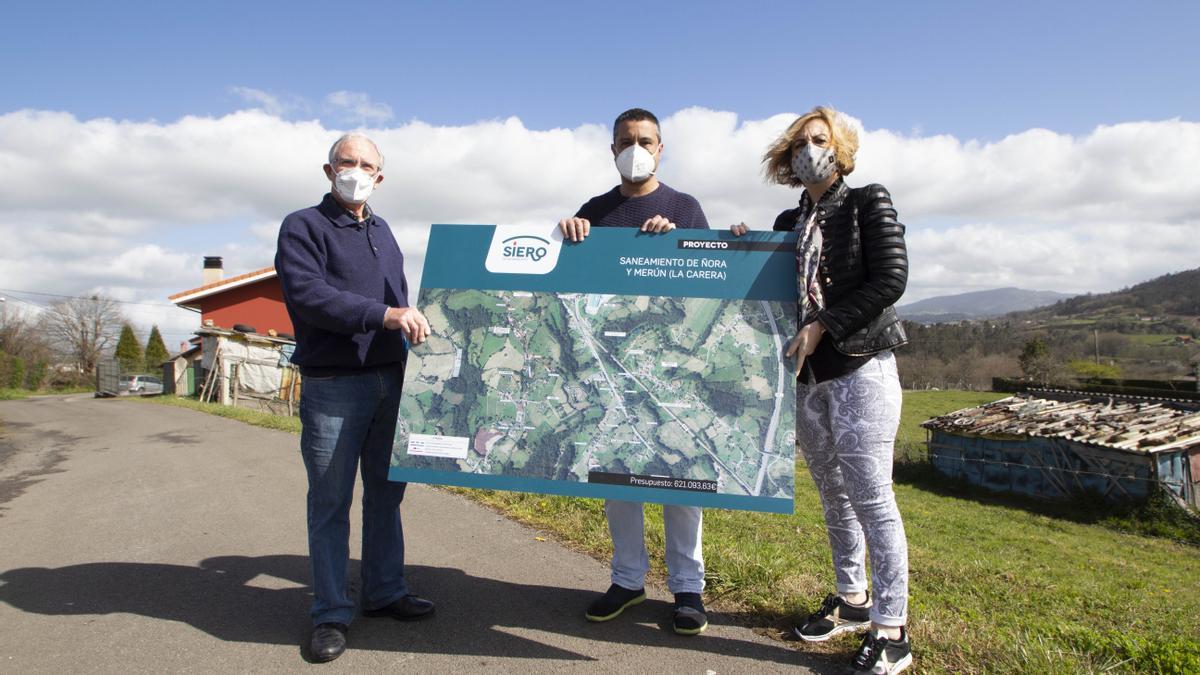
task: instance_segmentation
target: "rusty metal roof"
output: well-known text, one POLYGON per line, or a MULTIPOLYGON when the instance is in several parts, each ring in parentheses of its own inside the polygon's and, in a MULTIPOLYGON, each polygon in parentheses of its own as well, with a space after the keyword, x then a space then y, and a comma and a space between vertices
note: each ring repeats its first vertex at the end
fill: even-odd
POLYGON ((1000 438, 1027 437, 1063 438, 1080 443, 1138 453, 1154 453, 1200 445, 1200 410, 1158 402, 1146 402, 1091 398, 1064 402, 1039 398, 1012 396, 989 404, 957 411, 928 420, 920 426, 961 435, 1000 438))

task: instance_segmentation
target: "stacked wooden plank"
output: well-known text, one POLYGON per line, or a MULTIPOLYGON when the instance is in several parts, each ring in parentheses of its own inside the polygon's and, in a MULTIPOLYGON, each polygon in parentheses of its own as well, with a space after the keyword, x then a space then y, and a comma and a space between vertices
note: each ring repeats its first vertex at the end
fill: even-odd
POLYGON ((959 434, 997 438, 1028 437, 1046 437, 1063 438, 1082 443, 1140 453, 1152 453, 1200 444, 1200 411, 1167 403, 1093 398, 1070 401, 1057 401, 1048 399, 1013 396, 989 404, 957 411, 925 421, 921 426, 959 434))

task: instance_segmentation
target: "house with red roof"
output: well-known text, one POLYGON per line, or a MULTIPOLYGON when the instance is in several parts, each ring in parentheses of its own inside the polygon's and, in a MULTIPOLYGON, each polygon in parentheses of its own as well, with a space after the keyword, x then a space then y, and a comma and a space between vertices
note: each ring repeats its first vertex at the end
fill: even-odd
POLYGON ((223 265, 221 257, 208 256, 204 258, 203 285, 168 296, 174 304, 201 313, 200 326, 232 330, 238 327, 253 328, 252 333, 289 335, 294 331, 285 306, 280 284, 274 266, 266 267, 228 278, 223 278, 223 265))
POLYGON ((289 359, 294 345, 293 328, 286 309, 279 280, 273 266, 225 278, 222 259, 215 256, 204 257, 202 285, 168 296, 175 305, 200 313, 199 325, 193 342, 199 348, 187 351, 190 362, 177 357, 175 371, 164 376, 181 385, 168 389, 183 395, 195 393, 202 399, 278 413, 291 413, 298 393, 298 376, 289 359))

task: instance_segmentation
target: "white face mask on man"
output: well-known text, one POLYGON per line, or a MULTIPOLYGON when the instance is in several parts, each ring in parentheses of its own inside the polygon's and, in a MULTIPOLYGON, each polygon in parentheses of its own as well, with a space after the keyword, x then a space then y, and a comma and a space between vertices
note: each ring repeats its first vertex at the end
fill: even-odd
POLYGON ((360 167, 354 167, 338 172, 333 181, 333 188, 335 192, 344 202, 357 205, 366 202, 372 193, 376 183, 376 176, 368 173, 360 167))
POLYGON ((615 161, 618 170, 625 179, 635 183, 640 183, 645 181, 655 173, 655 160, 653 154, 639 145, 631 145, 616 156, 615 161))

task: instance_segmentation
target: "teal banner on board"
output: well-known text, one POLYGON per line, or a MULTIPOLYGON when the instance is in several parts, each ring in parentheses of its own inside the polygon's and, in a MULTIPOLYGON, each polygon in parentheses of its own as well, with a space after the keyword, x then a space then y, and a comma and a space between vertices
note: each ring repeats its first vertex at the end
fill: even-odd
POLYGON ((432 325, 431 339, 410 351, 390 473, 390 479, 493 489, 791 513, 794 487, 794 372, 782 352, 796 328, 794 234, 760 232, 738 237, 712 230, 680 230, 652 235, 625 228, 595 228, 582 243, 564 242, 557 228, 489 225, 433 225, 417 305, 432 325))

